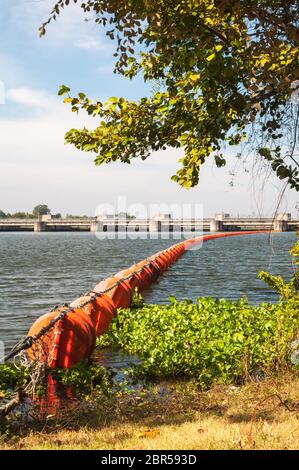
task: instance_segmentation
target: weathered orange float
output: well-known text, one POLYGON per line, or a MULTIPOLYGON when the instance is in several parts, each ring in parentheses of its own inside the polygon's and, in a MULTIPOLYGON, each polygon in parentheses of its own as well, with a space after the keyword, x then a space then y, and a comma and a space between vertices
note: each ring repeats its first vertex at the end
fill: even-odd
POLYGON ((153 282, 156 282, 159 277, 163 274, 163 270, 162 272, 161 267, 157 261, 154 257, 150 257, 152 258, 149 258, 150 265, 153 275, 153 282))
MULTIPOLYGON (((63 320, 56 322, 54 327, 50 330, 28 350, 29 357, 34 360, 38 359, 41 362, 46 362, 49 367, 55 367, 68 368, 73 366, 79 362, 84 358, 88 358, 91 354, 95 346, 96 338, 96 330, 89 316, 81 309, 74 308, 71 312, 64 316, 63 320)), ((60 309, 46 314, 37 319, 30 329, 28 335, 33 336, 39 332, 44 327, 48 325, 50 321, 63 311, 63 306, 60 309)))
POLYGON ((143 292, 143 282, 140 273, 134 271, 134 265, 130 268, 125 270, 120 271, 113 276, 118 279, 122 279, 125 278, 130 287, 133 292, 134 292, 136 288, 139 292, 143 292))
POLYGON ((96 296, 92 293, 90 293, 77 299, 69 305, 74 308, 76 308, 83 304, 82 310, 90 319, 95 329, 96 336, 103 334, 107 329, 113 318, 117 313, 117 309, 114 302, 107 294, 103 294, 100 296, 96 296))
POLYGON ((158 266, 157 265, 154 260, 149 259, 149 268, 152 274, 152 282, 156 282, 160 275, 160 270, 158 266))
POLYGON ((125 280, 119 279, 115 277, 110 277, 96 285, 93 292, 101 294, 102 292, 106 292, 107 294, 112 300, 116 308, 127 308, 131 303, 133 293, 129 283, 125 280))
POLYGON ((152 284, 153 280, 153 274, 148 265, 148 260, 144 260, 136 264, 133 268, 134 269, 138 271, 143 283, 143 290, 146 290, 152 284))
POLYGON ((101 281, 92 291, 77 299, 67 307, 62 307, 46 314, 37 319, 30 329, 28 335, 34 341, 28 352, 30 358, 44 362, 51 367, 59 367, 68 368, 73 366, 82 360, 89 358, 95 346, 96 336, 102 335, 106 331, 118 308, 127 308, 131 304, 133 293, 136 288, 141 292, 146 289, 162 275, 168 268, 172 264, 188 250, 193 248, 196 244, 223 237, 244 235, 249 234, 263 233, 266 231, 251 231, 249 232, 230 232, 204 235, 178 243, 156 254, 151 257, 132 266, 128 269, 119 272, 114 276, 101 281), (52 326, 45 334, 41 335, 41 331, 48 326, 52 326))
POLYGON ((159 253, 154 259, 155 267, 156 265, 159 270, 161 276, 167 268, 165 262, 159 257, 159 253))

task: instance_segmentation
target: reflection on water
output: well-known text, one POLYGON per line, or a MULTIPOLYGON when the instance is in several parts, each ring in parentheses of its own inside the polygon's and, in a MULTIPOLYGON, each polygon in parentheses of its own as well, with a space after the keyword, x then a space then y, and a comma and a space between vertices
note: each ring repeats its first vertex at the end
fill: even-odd
MULTIPOLYGON (((29 327, 36 318, 57 304, 69 302, 92 287, 102 279, 174 243, 172 240, 98 240, 94 234, 88 233, 0 233, 0 290, 1 294, 0 311, 0 340, 5 341, 6 351, 23 335, 27 333, 29 327)), ((180 299, 187 298, 195 299, 200 296, 235 298, 246 295, 250 302, 275 301, 278 297, 257 278, 258 270, 268 270, 274 274, 281 274, 287 278, 291 276, 294 269, 288 251, 296 239, 295 233, 273 234, 273 246, 268 245, 268 235, 252 235, 219 239, 205 243, 201 249, 188 252, 169 269, 156 285, 153 285, 145 295, 146 302, 165 303, 171 294, 180 299)), ((129 359, 119 352, 105 352, 100 361, 117 368, 129 359)))

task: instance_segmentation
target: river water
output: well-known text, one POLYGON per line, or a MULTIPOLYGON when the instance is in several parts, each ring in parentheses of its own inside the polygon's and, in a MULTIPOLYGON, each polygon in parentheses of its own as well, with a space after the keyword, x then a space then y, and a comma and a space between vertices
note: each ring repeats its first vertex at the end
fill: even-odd
MULTIPOLYGON (((67 303, 93 287, 102 279, 147 257, 177 241, 170 240, 100 240, 92 233, 0 233, 0 340, 4 342, 7 351, 25 334, 32 323, 37 317, 59 303, 67 303)), ((174 294, 178 299, 189 298, 194 300, 200 296, 208 296, 230 298, 234 299, 246 295, 250 302, 275 301, 278 297, 257 278, 258 270, 267 270, 274 274, 281 274, 288 280, 294 271, 288 251, 297 238, 294 233, 273 234, 270 245, 268 236, 263 234, 218 239, 207 242, 200 249, 188 252, 167 271, 157 284, 153 285, 145 295, 146 303, 166 303, 169 296, 174 294)), ((122 361, 119 356, 112 356, 111 361, 122 361)))

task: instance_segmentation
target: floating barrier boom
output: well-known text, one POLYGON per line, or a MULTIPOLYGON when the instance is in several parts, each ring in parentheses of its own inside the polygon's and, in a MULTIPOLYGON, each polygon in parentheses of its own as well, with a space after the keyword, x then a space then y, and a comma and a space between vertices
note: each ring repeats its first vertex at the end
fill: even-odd
POLYGON ((131 303, 133 294, 136 287, 140 293, 145 290, 163 274, 168 268, 172 264, 187 251, 197 244, 218 238, 261 233, 266 231, 232 232, 204 235, 177 243, 130 267, 102 281, 92 290, 74 301, 70 305, 59 307, 39 317, 31 327, 26 338, 21 343, 17 345, 6 359, 10 358, 25 349, 30 359, 45 363, 50 367, 70 368, 79 362, 90 357, 95 347, 96 337, 102 335, 108 328, 112 320, 116 316, 118 308, 128 308, 131 303))

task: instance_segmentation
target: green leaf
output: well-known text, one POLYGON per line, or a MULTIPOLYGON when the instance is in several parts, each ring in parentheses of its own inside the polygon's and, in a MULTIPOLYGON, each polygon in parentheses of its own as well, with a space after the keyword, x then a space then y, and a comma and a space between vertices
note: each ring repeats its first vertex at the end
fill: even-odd
POLYGON ((70 88, 64 85, 61 85, 58 92, 58 96, 59 94, 60 96, 69 92, 70 92, 70 88))

